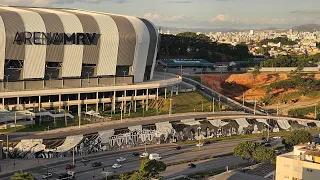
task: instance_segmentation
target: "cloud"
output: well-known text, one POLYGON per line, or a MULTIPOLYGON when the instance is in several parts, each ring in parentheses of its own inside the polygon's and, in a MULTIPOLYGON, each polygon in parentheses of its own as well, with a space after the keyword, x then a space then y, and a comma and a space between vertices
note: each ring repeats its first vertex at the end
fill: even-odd
POLYGON ((313 9, 311 10, 298 10, 292 11, 289 13, 298 14, 320 14, 320 9, 313 9))
POLYGON ((162 22, 166 21, 166 22, 170 21, 168 22, 177 21, 183 21, 192 20, 193 18, 192 16, 178 15, 175 16, 163 15, 155 13, 145 13, 143 17, 152 21, 162 22))
POLYGON ((219 14, 217 15, 209 21, 212 22, 220 22, 235 23, 245 22, 249 20, 246 18, 233 18, 228 15, 230 14, 219 14))
POLYGON ((19 6, 51 6, 63 4, 72 4, 76 2, 89 3, 100 4, 98 3, 105 2, 110 2, 119 4, 124 3, 130 2, 132 0, 0 0, 0 4, 12 5, 19 6))

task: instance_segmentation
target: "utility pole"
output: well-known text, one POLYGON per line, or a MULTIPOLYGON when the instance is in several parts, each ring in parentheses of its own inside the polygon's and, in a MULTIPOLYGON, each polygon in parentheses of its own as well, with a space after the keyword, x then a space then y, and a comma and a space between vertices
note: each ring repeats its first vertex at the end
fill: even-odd
POLYGON ((170 103, 169 108, 169 116, 171 116, 172 110, 172 100, 174 99, 169 99, 170 103))
POLYGON ((204 107, 203 100, 201 100, 202 102, 202 113, 204 111, 204 107))
POLYGON ((256 102, 257 104, 256 99, 255 97, 254 102, 255 100, 254 105, 254 116, 256 113, 256 102))
POLYGON ((75 150, 73 146, 73 160, 72 158, 73 168, 75 165, 75 161, 74 150, 75 150))
POLYGON ((123 109, 123 102, 122 100, 121 107, 121 116, 120 114, 121 122, 122 122, 123 117, 122 113, 123 109))
POLYGON ((215 113, 215 99, 213 95, 212 105, 213 103, 212 108, 212 112, 215 113))
POLYGON ((9 149, 9 134, 7 134, 7 150, 6 159, 8 159, 9 149))
POLYGON ((244 97, 244 91, 243 93, 243 102, 242 103, 244 107, 245 104, 245 100, 244 99, 245 95, 244 97))

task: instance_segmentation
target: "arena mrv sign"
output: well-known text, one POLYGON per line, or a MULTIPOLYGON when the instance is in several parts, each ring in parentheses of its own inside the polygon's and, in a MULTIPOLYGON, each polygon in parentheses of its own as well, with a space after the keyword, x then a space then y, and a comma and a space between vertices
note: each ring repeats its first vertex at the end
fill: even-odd
POLYGON ((22 44, 31 45, 33 44, 38 45, 97 45, 99 39, 101 35, 102 34, 94 33, 66 33, 36 32, 16 32, 13 44, 24 45, 22 44))

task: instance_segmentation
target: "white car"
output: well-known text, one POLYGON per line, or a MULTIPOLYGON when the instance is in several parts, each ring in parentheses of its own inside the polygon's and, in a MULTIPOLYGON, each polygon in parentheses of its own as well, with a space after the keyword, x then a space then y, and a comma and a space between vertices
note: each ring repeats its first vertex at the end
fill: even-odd
POLYGON ((127 159, 123 157, 119 157, 116 161, 118 162, 122 162, 126 160, 127 159))
POLYGON ((116 163, 117 164, 113 164, 112 167, 112 168, 116 169, 121 167, 121 165, 116 163))
POLYGON ((276 136, 274 137, 272 138, 274 139, 281 139, 281 136, 276 136))
POLYGON ((142 153, 140 156, 141 158, 145 158, 149 156, 150 155, 146 152, 142 153))
POLYGON ((203 145, 203 143, 198 144, 200 143, 196 144, 197 147, 202 147, 203 145))
POLYGON ((42 179, 46 179, 52 177, 52 173, 47 173, 43 175, 42 174, 42 179))

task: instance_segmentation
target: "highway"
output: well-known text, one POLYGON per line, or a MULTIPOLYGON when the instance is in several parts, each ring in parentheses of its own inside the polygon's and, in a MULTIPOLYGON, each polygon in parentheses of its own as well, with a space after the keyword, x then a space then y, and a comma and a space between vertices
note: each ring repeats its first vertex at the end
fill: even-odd
MULTIPOLYGON (((121 163, 122 167, 115 171, 116 174, 137 170, 139 168, 141 161, 140 157, 133 157, 131 152, 138 152, 142 153, 144 150, 143 146, 133 150, 128 149, 117 151, 104 152, 103 154, 93 154, 90 158, 91 162, 85 164, 80 161, 81 157, 77 157, 75 172, 76 172, 76 180, 101 179, 103 170, 113 172, 112 166, 120 156, 125 157, 127 160, 121 163), (98 161, 102 163, 102 167, 91 167, 91 163, 98 161)), ((168 164, 175 162, 190 161, 201 157, 201 159, 231 153, 235 145, 240 141, 253 140, 259 140, 259 138, 246 138, 248 139, 221 141, 216 142, 203 146, 199 151, 195 144, 189 145, 182 145, 180 150, 175 150, 175 144, 166 144, 155 147, 147 147, 147 152, 152 153, 159 153, 162 158, 162 161, 168 164)), ((187 164, 173 166, 169 166, 166 171, 161 174, 168 178, 175 177, 181 175, 210 169, 207 168, 215 169, 223 167, 227 165, 231 166, 247 162, 240 158, 234 157, 225 157, 216 159, 198 162, 199 165, 195 168, 191 170, 187 169, 187 164)), ((58 174, 66 172, 65 167, 70 161, 56 163, 53 165, 48 165, 48 171, 54 174, 52 179, 57 178, 58 174)), ((41 179, 41 175, 45 173, 47 169, 45 165, 33 168, 29 170, 37 179, 41 179)), ((277 145, 281 144, 281 140, 272 140, 271 145, 277 145)), ((0 179, 9 180, 10 174, 7 176, 0 176, 0 179)))

